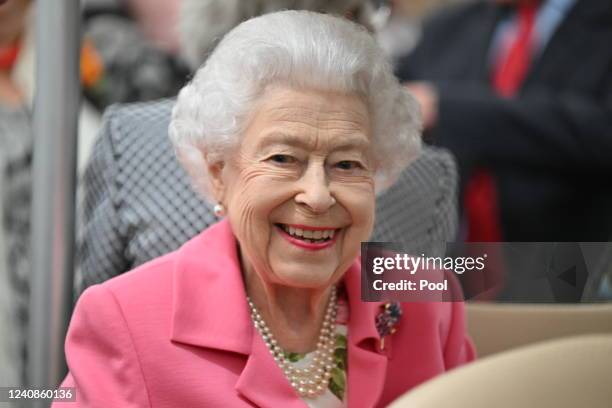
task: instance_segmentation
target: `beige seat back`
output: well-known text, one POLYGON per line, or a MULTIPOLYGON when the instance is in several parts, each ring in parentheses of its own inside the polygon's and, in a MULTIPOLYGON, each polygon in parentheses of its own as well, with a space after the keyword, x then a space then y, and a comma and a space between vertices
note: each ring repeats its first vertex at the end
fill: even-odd
POLYGON ((590 335, 561 339, 537 344, 513 350, 480 360, 436 378, 416 388, 391 404, 390 408, 532 408, 575 408, 579 407, 598 408, 612 408, 612 335, 590 335))
POLYGON ((595 333, 612 333, 612 304, 513 304, 474 302, 467 302, 466 307, 468 332, 472 338, 476 346, 479 358, 518 347, 541 341, 564 337, 595 333))

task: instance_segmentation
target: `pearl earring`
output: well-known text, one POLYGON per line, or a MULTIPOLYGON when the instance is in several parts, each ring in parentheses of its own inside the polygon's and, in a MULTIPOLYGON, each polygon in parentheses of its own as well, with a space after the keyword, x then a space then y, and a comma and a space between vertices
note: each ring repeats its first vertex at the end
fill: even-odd
POLYGON ((226 211, 226 210, 223 204, 219 203, 217 203, 213 208, 213 210, 214 214, 218 217, 222 217, 225 215, 226 211))

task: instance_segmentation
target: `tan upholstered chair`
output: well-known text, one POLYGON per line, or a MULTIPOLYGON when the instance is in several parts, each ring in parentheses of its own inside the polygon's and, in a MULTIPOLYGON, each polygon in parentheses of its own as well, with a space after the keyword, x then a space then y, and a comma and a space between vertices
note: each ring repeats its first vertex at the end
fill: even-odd
MULTIPOLYGON (((466 306, 468 331, 476 346, 479 358, 518 347, 541 341, 564 337, 595 333, 612 333, 612 303, 606 304, 513 304, 474 302, 467 302, 466 306)), ((612 388, 612 378, 610 383, 612 388)))
POLYGON ((416 388, 391 404, 389 408, 493 408, 608 408, 612 407, 612 335, 591 335, 566 338, 541 343, 501 353, 465 366, 438 377, 416 388))

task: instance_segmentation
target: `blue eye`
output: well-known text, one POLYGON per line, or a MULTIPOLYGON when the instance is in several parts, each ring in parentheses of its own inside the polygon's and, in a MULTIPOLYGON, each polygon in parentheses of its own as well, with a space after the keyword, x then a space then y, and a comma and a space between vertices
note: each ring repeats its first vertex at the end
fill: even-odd
POLYGON ((271 156, 268 160, 270 160, 276 163, 281 164, 288 164, 295 163, 296 159, 293 157, 288 155, 282 154, 276 154, 271 156))

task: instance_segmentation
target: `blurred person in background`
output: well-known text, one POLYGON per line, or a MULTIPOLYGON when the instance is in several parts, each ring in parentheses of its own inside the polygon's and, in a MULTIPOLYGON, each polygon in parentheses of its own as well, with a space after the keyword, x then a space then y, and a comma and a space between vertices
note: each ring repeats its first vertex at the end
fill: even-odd
POLYGON ((83 19, 84 35, 90 45, 91 52, 96 54, 102 69, 98 78, 85 88, 85 95, 100 111, 114 103, 145 101, 174 96, 186 82, 189 70, 179 52, 177 23, 180 0, 83 0, 83 19))
MULTIPOLYGON (((31 124, 32 103, 35 89, 35 43, 33 2, 29 0, 7 0, 0 4, 0 210, 1 218, 0 243, 0 320, 7 329, 0 340, 0 378, 5 377, 7 385, 17 385, 25 381, 26 335, 29 299, 30 243, 31 174, 33 139, 31 124)), ((177 51, 176 15, 178 11, 178 1, 142 1, 84 0, 84 34, 81 51, 81 81, 84 97, 79 119, 78 168, 81 172, 100 124, 99 110, 111 103, 154 99, 175 94, 185 82, 188 72, 177 51)))
MULTIPOLYGON (((177 248, 184 242, 215 222, 214 210, 191 190, 187 176, 176 159, 167 131, 174 99, 155 102, 111 107, 105 116, 102 131, 95 146, 84 179, 83 225, 80 230, 76 287, 79 292, 90 285, 102 282, 177 248)), ((181 5, 180 30, 184 55, 194 71, 204 62, 220 38, 244 19, 272 11, 291 8, 319 11, 348 16, 365 26, 370 26, 371 4, 365 0, 301 0, 264 0, 247 2, 236 0, 184 0, 181 5)), ((421 163, 422 178, 434 177, 431 183, 444 189, 443 198, 436 201, 440 206, 436 208, 412 209, 416 213, 423 214, 430 210, 439 213, 437 225, 416 222, 415 235, 421 240, 419 250, 431 246, 434 241, 443 242, 451 240, 455 231, 453 203, 455 186, 442 185, 436 178, 437 173, 455 173, 453 161, 443 153, 427 152, 427 161, 421 163)))
POLYGON ((171 253, 83 292, 75 308, 66 340, 66 358, 70 371, 62 385, 76 388, 76 402, 54 403, 54 407, 94 406, 217 407, 382 407, 416 385, 474 359, 473 347, 466 334, 462 302, 385 303, 361 301, 360 243, 367 240, 373 230, 376 195, 395 182, 404 168, 418 155, 421 144, 419 107, 394 76, 385 55, 365 29, 343 18, 303 11, 283 11, 249 19, 227 34, 177 98, 169 131, 179 159, 192 178, 194 187, 214 205, 216 216, 224 218, 171 253))
MULTIPOLYGON (((9 0, 0 4, 0 212, 1 216, 0 239, 0 322, 4 323, 0 342, 0 370, 8 382, 4 385, 15 386, 25 382, 26 332, 28 321, 30 261, 30 212, 31 204, 33 137, 32 130, 32 108, 36 86, 35 61, 36 46, 35 42, 33 1, 29 0, 9 0)), ((98 129, 100 118, 98 113, 89 103, 82 103, 79 119, 79 155, 80 165, 85 162, 87 152, 98 129)), ((85 88, 99 75, 100 68, 96 59, 85 42, 81 59, 81 80, 85 88)))
POLYGON ((464 238, 470 241, 608 241, 612 234, 612 192, 609 181, 612 175, 612 49, 612 3, 608 0, 481 0, 451 7, 438 13, 426 23, 418 47, 398 62, 397 74, 420 101, 424 115, 427 141, 450 148, 458 160, 462 181, 462 199, 464 219, 464 238))
POLYGON ((24 337, 17 335, 27 322, 24 315, 27 311, 27 300, 25 296, 27 276, 24 272, 24 267, 19 263, 21 254, 13 244, 7 252, 7 240, 11 242, 21 242, 13 236, 22 236, 21 227, 17 226, 22 214, 18 217, 12 216, 8 218, 4 212, 6 192, 7 188, 14 188, 7 185, 9 174, 15 172, 14 167, 27 165, 31 158, 29 151, 31 140, 30 114, 26 104, 26 95, 30 93, 31 69, 22 67, 26 64, 31 65, 31 56, 24 57, 23 44, 30 0, 13 0, 6 2, 0 2, 0 216, 0 323, 3 329, 0 334, 0 386, 8 386, 21 384, 20 355, 25 352, 19 341, 24 337), (9 267, 7 254, 12 259, 9 267))
POLYGON ((378 0, 379 6, 379 13, 374 17, 376 39, 392 60, 394 63, 399 58, 406 55, 416 46, 421 34, 421 26, 424 19, 437 10, 454 3, 467 1, 465 0, 378 0))

